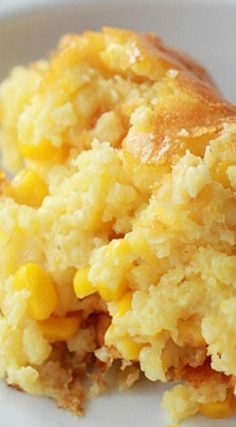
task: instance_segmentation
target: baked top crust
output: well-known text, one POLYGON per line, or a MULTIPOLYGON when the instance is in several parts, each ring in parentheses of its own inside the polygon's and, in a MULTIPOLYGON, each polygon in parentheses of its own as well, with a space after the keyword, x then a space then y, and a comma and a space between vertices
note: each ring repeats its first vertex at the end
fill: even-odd
POLYGON ((82 150, 90 147, 94 137, 100 140, 105 137, 111 142, 112 137, 104 132, 96 130, 101 128, 100 120, 103 114, 112 111, 113 115, 111 126, 120 128, 113 144, 124 148, 124 153, 140 163, 172 163, 188 149, 201 156, 208 140, 218 135, 225 123, 235 122, 236 108, 222 98, 205 69, 191 58, 175 49, 165 46, 160 39, 151 33, 137 33, 130 31, 111 28, 105 28, 100 32, 86 32, 81 35, 67 35, 62 38, 57 49, 47 61, 40 61, 27 68, 13 70, 13 77, 7 80, 2 86, 0 98, 2 122, 1 142, 4 166, 13 171, 18 169, 29 160, 47 171, 54 164, 58 162, 64 163, 82 150))

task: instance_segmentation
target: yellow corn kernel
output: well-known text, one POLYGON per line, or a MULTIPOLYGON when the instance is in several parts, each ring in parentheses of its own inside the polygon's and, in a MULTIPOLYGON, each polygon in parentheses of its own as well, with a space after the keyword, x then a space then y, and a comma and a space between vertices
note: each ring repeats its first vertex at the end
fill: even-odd
POLYGON ((80 325, 81 319, 79 315, 71 317, 52 317, 48 319, 38 322, 38 324, 42 332, 46 339, 47 339, 51 342, 60 341, 66 340, 70 338, 78 331, 80 325))
POLYGON ((56 292, 55 287, 48 273, 40 266, 36 264, 32 263, 27 263, 19 268, 16 272, 13 281, 13 286, 16 290, 20 290, 25 289, 29 292, 28 307, 28 312, 30 317, 36 320, 43 320, 48 318, 52 313, 58 304, 58 297, 56 292))
POLYGON ((96 284, 97 289, 102 299, 107 302, 114 301, 119 301, 126 293, 128 289, 128 286, 126 282, 121 282, 115 287, 117 288, 110 288, 104 284, 102 283, 100 283, 96 284))
POLYGON ((3 193, 13 198, 17 203, 27 205, 33 207, 39 207, 41 204, 44 198, 48 193, 48 189, 46 184, 42 178, 38 174, 32 170, 28 169, 24 169, 17 174, 10 184, 6 186, 3 193))
POLYGON ((122 357, 127 360, 138 360, 140 351, 143 347, 143 344, 141 344, 137 343, 127 336, 122 336, 124 337, 117 336, 117 330, 116 326, 112 323, 108 328, 105 334, 105 344, 108 346, 115 346, 119 352, 121 356, 122 357))
POLYGON ((127 292, 123 297, 119 303, 118 304, 118 309, 116 314, 120 316, 122 316, 128 311, 131 309, 132 296, 132 292, 127 292))
POLYGON ((85 267, 80 269, 76 272, 76 273, 73 280, 73 285, 75 293, 78 298, 83 298, 88 296, 96 292, 96 290, 92 285, 88 278, 89 268, 90 267, 85 267))
POLYGON ((127 255, 130 253, 130 245, 128 241, 124 239, 120 239, 116 241, 116 244, 111 247, 109 247, 109 251, 111 252, 111 256, 116 258, 117 256, 120 257, 124 255, 126 256, 127 255))
POLYGON ((124 239, 114 239, 103 251, 104 261, 108 268, 107 280, 103 280, 101 277, 102 268, 100 268, 97 278, 93 278, 93 283, 100 295, 104 300, 108 302, 113 301, 120 301, 121 299, 129 289, 127 284, 126 277, 132 267, 133 259, 133 255, 130 250, 130 246, 128 241, 124 239), (114 270, 114 276, 112 275, 114 270))
POLYGON ((116 345, 117 349, 123 358, 127 360, 138 360, 139 356, 139 354, 143 346, 144 345, 134 342, 131 338, 127 337, 118 337, 117 340, 116 345))
POLYGON ((224 401, 220 401, 211 403, 204 404, 200 404, 199 408, 199 412, 204 415, 211 418, 226 418, 231 416, 232 415, 236 408, 236 402, 235 397, 232 392, 228 392, 226 399, 224 401))
POLYGON ((58 154, 63 155, 64 148, 63 146, 57 147, 52 144, 50 140, 42 139, 37 144, 22 142, 19 143, 19 148, 23 157, 38 161, 45 161, 53 159, 53 158, 58 156, 58 154))

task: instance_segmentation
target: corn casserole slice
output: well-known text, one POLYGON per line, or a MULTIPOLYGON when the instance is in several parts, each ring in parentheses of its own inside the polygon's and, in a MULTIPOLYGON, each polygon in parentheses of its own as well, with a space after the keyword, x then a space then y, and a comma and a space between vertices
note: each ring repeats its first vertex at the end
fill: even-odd
POLYGON ((151 381, 177 381, 177 385, 163 396, 163 406, 169 413, 172 420, 177 421, 200 412, 211 417, 225 417, 231 415, 235 409, 236 360, 236 108, 222 98, 204 69, 184 54, 165 46, 155 35, 110 28, 101 31, 63 37, 57 50, 47 60, 40 60, 27 67, 17 66, 0 86, 0 138, 3 168, 16 175, 10 180, 1 172, 0 225, 0 310, 0 375, 8 384, 31 393, 45 394, 55 399, 60 406, 80 414, 86 396, 94 396, 107 387, 111 371, 122 388, 131 386, 139 377, 141 371, 151 381))

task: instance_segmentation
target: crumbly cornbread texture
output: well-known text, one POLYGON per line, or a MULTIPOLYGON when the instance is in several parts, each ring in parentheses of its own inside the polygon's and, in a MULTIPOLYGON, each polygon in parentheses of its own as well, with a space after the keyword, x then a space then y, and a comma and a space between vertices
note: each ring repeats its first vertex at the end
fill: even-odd
POLYGON ((236 382, 236 249, 236 108, 221 98, 205 71, 188 57, 164 46, 154 34, 139 34, 129 31, 107 28, 101 31, 67 36, 62 39, 57 50, 48 61, 41 61, 26 67, 16 67, 0 87, 1 146, 4 167, 12 172, 19 171, 12 181, 1 175, 0 220, 0 302, 0 375, 10 384, 28 392, 46 394, 57 400, 58 404, 77 413, 81 413, 84 394, 94 395, 105 386, 106 373, 115 359, 120 359, 123 385, 129 386, 138 379, 140 369, 150 381, 182 380, 180 384, 164 395, 163 404, 175 421, 201 412, 209 416, 229 416, 235 407, 233 395, 236 382), (82 384, 87 375, 92 383, 89 390, 82 384))

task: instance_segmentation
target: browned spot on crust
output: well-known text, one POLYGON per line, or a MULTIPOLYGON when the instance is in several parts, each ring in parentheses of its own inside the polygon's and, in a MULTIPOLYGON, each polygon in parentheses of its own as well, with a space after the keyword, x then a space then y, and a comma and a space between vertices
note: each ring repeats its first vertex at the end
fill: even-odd
POLYGON ((65 343, 61 342, 55 344, 49 360, 39 367, 39 372, 40 380, 43 386, 44 394, 55 399, 59 407, 69 410, 77 415, 81 415, 83 411, 83 407, 85 396, 85 392, 82 383, 82 381, 86 373, 86 366, 83 361, 76 360, 76 355, 68 351, 65 343))
POLYGON ((104 343, 104 338, 106 331, 109 326, 111 322, 111 318, 109 314, 104 312, 102 313, 94 313, 90 315, 86 322, 87 325, 93 326, 95 331, 97 348, 103 347, 104 343))
POLYGON ((152 33, 136 33, 132 31, 116 28, 103 27, 103 33, 105 37, 105 44, 112 42, 117 43, 125 48, 127 53, 126 57, 130 59, 126 65, 126 72, 131 72, 138 76, 142 76, 153 81, 157 80, 169 69, 186 70, 201 80, 213 84, 211 79, 206 70, 190 57, 186 54, 174 48, 164 45, 161 39, 152 33))
POLYGON ((210 365, 210 358, 208 358, 203 365, 193 368, 187 365, 183 367, 179 370, 175 369, 173 372, 173 379, 177 381, 183 380, 188 382, 195 387, 198 388, 209 380, 214 380, 218 383, 226 384, 230 384, 231 377, 225 375, 225 374, 217 372, 212 369, 210 365))
POLYGON ((8 384, 7 382, 7 384, 9 387, 21 392, 23 391, 21 387, 19 385, 15 384, 8 384))
POLYGON ((123 142, 124 149, 140 162, 145 163, 161 163, 165 162, 173 164, 175 158, 184 154, 187 149, 195 154, 203 156, 205 147, 211 139, 216 138, 222 130, 224 125, 236 121, 236 108, 224 100, 220 96, 213 87, 197 79, 185 72, 180 71, 175 78, 165 77, 160 84, 156 94, 157 102, 153 110, 154 117, 150 130, 143 132, 138 132, 132 127, 127 136, 123 142))
POLYGON ((174 68, 181 69, 186 69, 190 72, 196 76, 201 80, 209 83, 214 84, 211 77, 206 70, 206 69, 199 64, 192 58, 184 52, 172 47, 166 46, 159 37, 152 33, 141 33, 141 37, 150 47, 150 51, 152 49, 153 53, 157 57, 169 62, 174 68))

